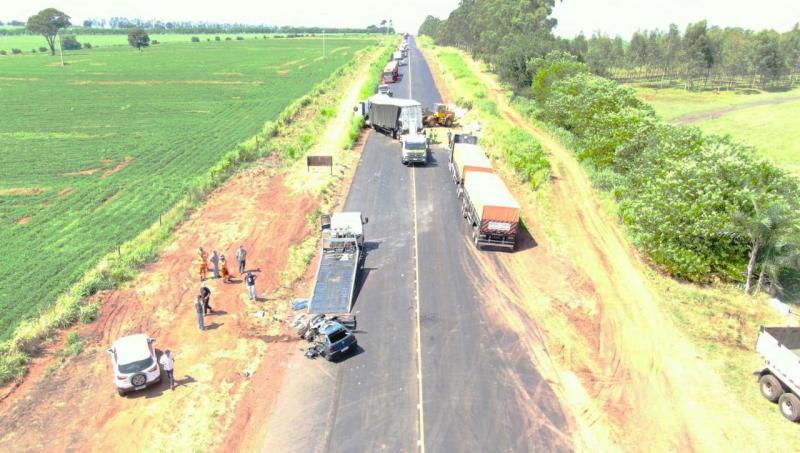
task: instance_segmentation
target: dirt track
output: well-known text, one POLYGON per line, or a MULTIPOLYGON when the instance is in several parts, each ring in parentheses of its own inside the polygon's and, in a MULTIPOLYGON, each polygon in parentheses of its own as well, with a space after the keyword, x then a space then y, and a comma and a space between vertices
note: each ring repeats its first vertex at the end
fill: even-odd
POLYGON ((740 104, 711 111, 700 112, 688 114, 674 119, 673 122, 679 124, 690 124, 713 119, 717 119, 729 113, 756 107, 775 105, 800 101, 800 96, 775 99, 763 99, 740 104))
POLYGON ((493 296, 495 313, 517 329, 539 369, 552 371, 549 378, 557 382, 557 392, 579 420, 577 444, 590 451, 622 449, 628 451, 723 451, 743 445, 763 445, 759 430, 742 430, 741 426, 759 426, 757 422, 730 399, 720 378, 691 343, 672 325, 659 307, 657 296, 649 287, 646 267, 621 234, 616 219, 607 218, 589 180, 572 153, 547 134, 532 125, 512 110, 496 80, 473 67, 486 83, 506 119, 536 136, 548 153, 553 169, 553 185, 545 206, 509 173, 505 178, 519 199, 526 200, 523 216, 537 244, 514 254, 475 253, 483 265, 482 279, 486 279, 485 294, 493 296), (552 224, 536 220, 546 215, 552 224))

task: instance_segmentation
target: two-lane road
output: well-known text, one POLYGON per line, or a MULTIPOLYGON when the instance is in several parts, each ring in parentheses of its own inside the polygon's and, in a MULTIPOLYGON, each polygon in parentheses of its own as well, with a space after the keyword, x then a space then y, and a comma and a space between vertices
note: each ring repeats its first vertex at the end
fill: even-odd
MULTIPOLYGON (((466 235, 455 192, 447 167, 447 150, 437 146, 431 151, 433 161, 427 166, 407 168, 400 163, 398 142, 372 132, 366 145, 344 209, 362 211, 370 220, 366 230, 367 252, 363 282, 354 306, 362 332, 357 334, 363 351, 337 364, 306 360, 299 352, 290 362, 284 386, 270 419, 264 451, 396 452, 422 450, 433 452, 470 451, 570 451, 567 423, 557 398, 536 370, 515 334, 499 320, 490 316, 481 294, 481 271, 466 235)), ((426 62, 411 39, 409 65, 401 67, 402 80, 392 86, 395 97, 411 97, 427 107, 441 100, 426 62)))

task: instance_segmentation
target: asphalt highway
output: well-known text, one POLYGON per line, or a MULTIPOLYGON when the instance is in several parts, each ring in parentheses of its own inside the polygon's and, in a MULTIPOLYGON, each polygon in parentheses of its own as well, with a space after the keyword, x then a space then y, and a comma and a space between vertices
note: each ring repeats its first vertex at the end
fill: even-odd
MULTIPOLYGON (((481 273, 469 241, 447 165, 447 149, 433 146, 428 166, 406 167, 401 164, 398 141, 373 132, 369 136, 344 209, 361 212, 370 219, 365 231, 368 252, 354 308, 358 321, 360 352, 337 363, 306 360, 300 352, 290 361, 288 374, 270 421, 263 451, 397 452, 410 451, 447 452, 571 451, 570 444, 557 434, 569 431, 564 413, 555 395, 527 357, 514 333, 488 314, 485 301, 480 297, 481 273)), ((402 79, 391 86, 395 97, 416 99, 426 107, 441 100, 428 67, 412 38, 410 45, 410 65, 401 67, 402 79)))

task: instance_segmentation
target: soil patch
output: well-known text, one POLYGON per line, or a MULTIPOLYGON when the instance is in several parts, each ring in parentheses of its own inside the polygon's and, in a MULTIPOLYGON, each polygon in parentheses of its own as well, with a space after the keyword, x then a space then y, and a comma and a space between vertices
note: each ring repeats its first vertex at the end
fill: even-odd
POLYGON ((97 168, 93 168, 77 171, 75 172, 63 173, 62 176, 72 176, 87 175, 91 175, 98 172, 103 168, 101 167, 95 167, 97 168))
POLYGON ((18 225, 24 225, 30 222, 32 218, 32 216, 24 216, 16 221, 15 223, 18 225))
POLYGON ((110 169, 105 171, 100 177, 105 178, 111 175, 120 171, 129 165, 133 161, 133 157, 127 157, 121 162, 114 167, 110 169))
POLYGON ((0 189, 0 196, 22 196, 37 195, 43 193, 47 191, 47 189, 35 187, 28 188, 24 187, 17 188, 0 189))

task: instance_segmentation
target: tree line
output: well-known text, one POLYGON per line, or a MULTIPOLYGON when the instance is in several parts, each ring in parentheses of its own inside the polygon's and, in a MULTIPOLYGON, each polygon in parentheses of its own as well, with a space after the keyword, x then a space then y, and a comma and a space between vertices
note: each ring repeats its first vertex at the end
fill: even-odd
POLYGON ((594 183, 617 198, 620 217, 635 244, 647 255, 652 263, 670 275, 695 282, 722 280, 742 283, 747 293, 763 288, 775 293, 800 281, 800 192, 797 179, 759 157, 753 148, 726 137, 706 134, 694 127, 675 126, 661 121, 650 106, 637 97, 633 89, 610 79, 614 70, 672 71, 685 79, 710 78, 718 67, 735 73, 774 79, 792 67, 797 27, 787 34, 730 32, 720 28, 721 36, 749 36, 739 55, 734 53, 734 38, 718 39, 717 29, 709 29, 703 21, 689 26, 682 34, 673 26, 668 33, 639 33, 637 40, 657 41, 661 54, 653 50, 636 54, 648 44, 623 43, 620 38, 560 39, 553 36, 552 0, 463 0, 447 19, 427 18, 418 33, 433 37, 438 44, 458 47, 483 60, 516 91, 515 103, 527 113, 561 130, 572 140, 574 152, 590 170, 594 183), (749 55, 735 72, 732 68, 737 56, 749 55), (645 61, 635 55, 648 55, 645 61))
POLYGON ((498 0, 463 0, 445 21, 428 15, 419 30, 419 34, 431 36, 439 43, 463 49, 491 64, 495 72, 518 88, 529 86, 533 74, 527 66, 531 59, 542 56, 551 50, 562 50, 577 56, 579 61, 587 63, 592 73, 624 82, 652 82, 661 85, 678 84, 688 89, 731 89, 736 88, 787 89, 800 83, 800 24, 784 33, 768 30, 757 31, 728 27, 709 27, 706 21, 689 24, 682 32, 674 23, 666 30, 636 31, 629 40, 595 33, 588 39, 582 34, 573 39, 556 38, 551 32, 557 21, 549 17, 555 0, 520 0, 503 2, 498 0))
MULTIPOLYGON (((298 34, 320 34, 324 31, 328 33, 357 34, 376 34, 395 33, 394 28, 385 20, 379 25, 372 25, 362 28, 339 28, 305 27, 265 25, 253 25, 234 23, 216 23, 185 21, 168 22, 157 20, 144 20, 135 18, 113 17, 109 19, 86 19, 80 24, 70 24, 69 33, 85 35, 104 35, 127 34, 134 29, 143 29, 151 33, 203 34, 224 33, 298 34)), ((18 28, 0 29, 0 35, 21 35, 29 33, 25 28, 26 22, 10 21, 6 23, 18 28)))

